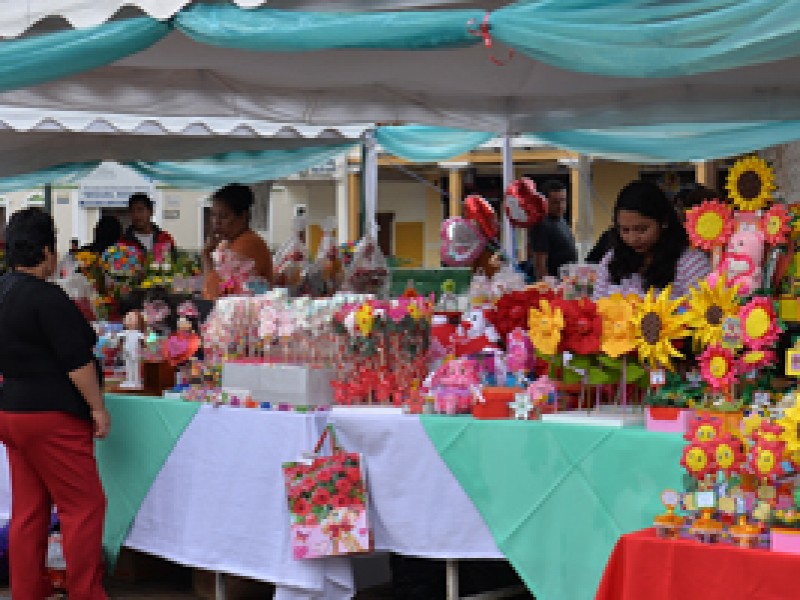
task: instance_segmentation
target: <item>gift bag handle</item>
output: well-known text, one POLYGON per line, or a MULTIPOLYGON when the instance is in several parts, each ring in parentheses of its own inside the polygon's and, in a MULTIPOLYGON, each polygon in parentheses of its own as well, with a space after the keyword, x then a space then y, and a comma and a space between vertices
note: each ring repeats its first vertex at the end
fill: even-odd
POLYGON ((332 453, 342 452, 344 450, 338 445, 334 427, 331 425, 327 425, 317 443, 313 451, 313 455, 318 455, 323 446, 326 439, 330 435, 331 449, 332 453))

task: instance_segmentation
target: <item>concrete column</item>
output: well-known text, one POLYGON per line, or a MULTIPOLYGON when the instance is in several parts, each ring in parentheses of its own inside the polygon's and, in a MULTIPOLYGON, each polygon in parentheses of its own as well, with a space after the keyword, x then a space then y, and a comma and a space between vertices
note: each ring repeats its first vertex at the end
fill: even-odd
POLYGON ((341 157, 337 159, 336 168, 335 191, 335 213, 337 233, 337 243, 340 244, 347 242, 349 238, 348 205, 348 183, 346 157, 341 157))
POLYGON ((715 161, 703 161, 695 163, 695 179, 697 183, 715 191, 719 191, 717 176, 716 164, 715 161))
POLYGON ((347 177, 347 227, 348 241, 355 241, 359 239, 360 235, 360 180, 361 176, 359 167, 357 166, 348 170, 347 177))
POLYGON ((449 199, 449 213, 451 217, 462 216, 463 186, 463 170, 471 164, 467 162, 443 162, 438 165, 449 170, 449 183, 448 187, 449 199))
POLYGON ((579 258, 583 259, 595 242, 594 221, 591 187, 591 159, 585 155, 579 155, 576 159, 569 159, 571 191, 572 219, 572 225, 579 251, 579 258))

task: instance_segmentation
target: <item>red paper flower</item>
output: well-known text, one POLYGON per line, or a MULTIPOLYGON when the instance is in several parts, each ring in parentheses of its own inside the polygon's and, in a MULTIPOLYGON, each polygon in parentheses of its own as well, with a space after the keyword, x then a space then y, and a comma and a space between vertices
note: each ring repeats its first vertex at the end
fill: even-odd
POLYGON ((510 332, 516 329, 527 330, 530 307, 538 307, 540 298, 552 299, 553 293, 544 294, 535 290, 518 291, 506 292, 496 301, 494 309, 486 312, 486 316, 503 340, 510 332))
POLYGON ((724 247, 733 232, 733 215, 729 206, 716 200, 704 201, 686 212, 686 229, 693 246, 708 251, 716 247, 724 247))
POLYGON ((764 215, 761 222, 766 242, 770 245, 786 244, 788 240, 787 237, 791 229, 791 218, 784 204, 774 204, 764 215))
POLYGON ((591 300, 585 298, 577 300, 554 300, 552 305, 561 309, 564 319, 564 327, 562 331, 561 349, 570 351, 577 354, 586 355, 599 352, 602 334, 602 321, 595 304, 591 300))
POLYGON ((756 350, 769 347, 775 344, 782 330, 778 325, 776 312, 773 302, 765 297, 756 297, 740 309, 740 316, 742 339, 745 345, 751 349, 756 350))
POLYGON ((742 451, 742 445, 740 441, 734 438, 728 433, 712 442, 714 449, 714 461, 718 470, 723 471, 729 476, 734 472, 739 472, 745 459, 745 455, 742 451))
POLYGON ((731 385, 734 381, 738 371, 734 356, 732 352, 718 344, 715 344, 708 347, 699 357, 699 361, 702 377, 711 388, 716 391, 726 388, 731 385))
POLYGON ((706 415, 702 416, 695 416, 690 422, 687 431, 684 435, 684 439, 697 442, 709 442, 720 437, 722 430, 722 424, 719 418, 706 415))
POLYGON ((707 442, 693 442, 685 446, 680 463, 687 471, 690 475, 699 481, 703 480, 705 476, 715 473, 717 466, 715 461, 714 444, 707 442))
POLYGON ((761 439, 751 448, 748 458, 748 465, 752 470, 752 472, 760 478, 769 481, 773 481, 778 477, 784 474, 782 463, 783 456, 785 448, 785 442, 778 440, 768 441, 761 439))

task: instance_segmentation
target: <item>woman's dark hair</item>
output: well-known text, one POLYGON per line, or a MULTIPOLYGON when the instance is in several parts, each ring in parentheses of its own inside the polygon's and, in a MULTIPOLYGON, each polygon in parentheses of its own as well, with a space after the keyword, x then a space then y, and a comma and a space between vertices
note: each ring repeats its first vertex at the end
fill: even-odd
POLYGON ((6 260, 9 268, 22 267, 34 267, 40 264, 45 258, 44 249, 49 248, 51 252, 55 253, 56 241, 56 235, 54 221, 50 215, 35 207, 31 207, 15 212, 10 219, 6 231, 6 260))
POLYGON ((717 192, 705 186, 695 183, 689 187, 681 189, 675 197, 675 206, 680 211, 685 211, 695 206, 699 205, 705 200, 719 199, 724 197, 717 192))
POLYGON ((213 195, 211 199, 223 202, 237 216, 248 213, 255 201, 255 197, 250 187, 240 184, 229 184, 217 190, 213 195))
POLYGON ((687 234, 676 211, 663 191, 655 183, 638 180, 630 183, 623 188, 618 195, 614 210, 614 227, 612 235, 613 256, 609 264, 609 272, 612 282, 616 284, 636 273, 641 273, 645 288, 663 288, 674 281, 678 262, 682 254, 689 244, 687 234), (618 215, 620 210, 632 211, 657 221, 660 227, 659 239, 653 247, 651 260, 648 266, 642 271, 644 257, 622 241, 619 231, 618 215))
POLYGON ((128 204, 129 211, 137 203, 144 205, 151 213, 154 209, 154 204, 152 199, 146 194, 141 192, 138 192, 133 194, 129 197, 128 204))
POLYGON ((121 223, 118 218, 112 215, 102 215, 98 221, 94 229, 94 239, 90 246, 91 251, 100 254, 119 241, 122 235, 123 229, 121 223))

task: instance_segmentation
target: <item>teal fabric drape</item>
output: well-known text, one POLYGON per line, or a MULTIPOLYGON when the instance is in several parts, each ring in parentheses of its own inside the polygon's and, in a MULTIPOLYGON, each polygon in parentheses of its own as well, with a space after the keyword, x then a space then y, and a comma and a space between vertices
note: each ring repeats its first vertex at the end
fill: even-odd
POLYGON ((99 471, 107 498, 107 506, 103 538, 103 546, 108 563, 113 570, 119 552, 140 507, 162 467, 182 434, 199 410, 200 404, 177 401, 169 401, 158 398, 107 396, 106 402, 114 424, 107 439, 96 441, 96 455, 99 471))
POLYGON ((233 152, 220 154, 205 158, 182 161, 136 162, 123 163, 143 175, 157 181, 177 186, 207 188, 220 186, 231 182, 252 183, 260 181, 280 179, 318 165, 345 152, 353 147, 353 143, 330 146, 302 148, 290 150, 271 150, 251 152, 233 152))
POLYGON ((195 4, 180 12, 175 19, 176 27, 188 36, 199 42, 220 46, 250 50, 271 51, 302 51, 350 48, 395 49, 409 50, 457 47, 477 43, 478 38, 470 34, 466 24, 469 19, 482 17, 482 12, 465 10, 337 13, 278 10, 269 8, 244 10, 232 5, 213 5, 195 4))
POLYGON ((85 176, 99 165, 100 161, 95 162, 73 163, 58 165, 30 173, 13 176, 0 179, 0 192, 8 192, 18 190, 32 189, 45 184, 62 183, 68 183, 73 182, 85 176))
POLYGON ((441 457, 483 517, 497 545, 538 600, 592 600, 611 551, 620 534, 651 526, 654 517, 664 511, 659 500, 664 488, 681 489, 682 473, 680 458, 684 443, 681 435, 648 432, 641 428, 612 428, 555 424, 536 421, 482 421, 465 418, 420 415, 421 422, 441 457))
POLYGON ((568 70, 623 77, 670 77, 715 71, 788 58, 800 55, 800 2, 781 0, 615 0, 604 2, 593 0, 535 0, 516 4, 496 11, 491 15, 491 29, 495 38, 538 60, 568 70))
POLYGON ((18 39, 0 41, 0 92, 31 86, 64 77, 111 63, 119 59, 147 48, 168 34, 170 29, 169 25, 147 17, 143 17, 110 22, 86 29, 60 31, 18 39))
POLYGON ((528 135, 547 144, 581 153, 630 162, 649 163, 708 160, 741 154, 800 139, 800 121, 775 121, 777 122, 672 124, 606 129, 594 129, 548 132, 539 132, 528 135))
POLYGON ((405 126, 386 126, 377 128, 375 134, 376 139, 387 152, 413 162, 433 162, 445 160, 458 156, 473 149, 495 137, 493 133, 476 132, 442 127, 415 125, 405 126))

